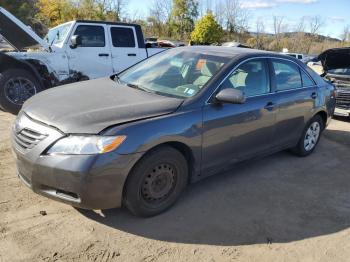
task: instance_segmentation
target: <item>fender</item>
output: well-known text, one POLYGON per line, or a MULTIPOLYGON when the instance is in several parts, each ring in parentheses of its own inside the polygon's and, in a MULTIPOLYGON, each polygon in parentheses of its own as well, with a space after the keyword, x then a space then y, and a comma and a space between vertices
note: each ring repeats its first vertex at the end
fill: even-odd
POLYGON ((49 70, 48 66, 41 61, 35 59, 31 59, 25 60, 15 58, 0 51, 0 74, 5 71, 9 69, 23 69, 28 71, 32 73, 41 83, 43 88, 46 89, 55 86, 58 82, 57 78, 51 70, 49 70))

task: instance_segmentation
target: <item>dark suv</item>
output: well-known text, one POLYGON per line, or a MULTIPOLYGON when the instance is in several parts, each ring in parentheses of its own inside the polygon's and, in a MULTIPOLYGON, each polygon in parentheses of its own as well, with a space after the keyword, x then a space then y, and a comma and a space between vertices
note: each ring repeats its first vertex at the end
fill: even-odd
POLYGON ((17 161, 18 173, 23 182, 37 193, 81 208, 102 209, 126 206, 132 213, 142 216, 150 216, 160 213, 172 205, 188 183, 222 171, 240 161, 286 149, 290 149, 301 157, 313 152, 323 131, 334 111, 335 104, 334 87, 296 59, 278 54, 247 49, 218 47, 183 47, 166 51, 142 62, 113 77, 72 84, 39 93, 24 104, 13 128, 12 139, 17 161))

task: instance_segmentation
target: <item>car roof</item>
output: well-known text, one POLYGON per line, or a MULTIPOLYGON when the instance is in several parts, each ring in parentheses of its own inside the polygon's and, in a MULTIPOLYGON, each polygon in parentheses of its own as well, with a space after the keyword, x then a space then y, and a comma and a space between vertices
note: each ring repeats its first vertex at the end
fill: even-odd
POLYGON ((87 20, 75 20, 75 22, 82 23, 100 24, 102 24, 116 25, 125 26, 129 26, 140 27, 140 25, 138 24, 131 23, 117 22, 103 21, 87 20))
MULTIPOLYGON (((243 55, 250 56, 262 56, 266 55, 267 56, 271 56, 284 58, 287 56, 274 52, 265 51, 254 49, 246 48, 234 47, 212 46, 187 46, 185 47, 178 47, 189 51, 199 53, 216 56, 222 56, 232 58, 239 56, 245 56, 243 55)), ((294 59, 292 58, 292 56, 290 60, 294 59)))

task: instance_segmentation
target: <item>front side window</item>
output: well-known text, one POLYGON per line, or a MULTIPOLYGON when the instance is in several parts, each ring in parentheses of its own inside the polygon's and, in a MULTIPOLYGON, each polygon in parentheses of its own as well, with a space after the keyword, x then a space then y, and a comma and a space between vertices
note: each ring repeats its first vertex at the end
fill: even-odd
POLYGON ((257 59, 245 63, 241 65, 226 79, 222 85, 222 88, 233 88, 241 90, 246 97, 259 95, 266 94, 270 92, 269 80, 268 75, 268 68, 265 60, 261 59, 257 59))
POLYGON ((104 47, 105 45, 105 34, 104 27, 100 26, 92 25, 79 25, 76 29, 74 35, 78 35, 81 37, 81 41, 82 41, 81 47, 104 47))
POLYGON ((228 62, 229 58, 219 56, 204 54, 188 51, 172 49, 154 56, 128 69, 119 75, 119 81, 123 84, 146 91, 168 96, 183 98, 194 96, 204 87, 213 76, 217 74, 224 64, 228 62))
POLYGON ((131 28, 113 27, 110 29, 111 33, 112 43, 114 47, 135 47, 135 39, 134 32, 131 28))
POLYGON ((299 68, 296 64, 283 60, 272 60, 273 69, 275 74, 276 82, 276 87, 277 91, 281 91, 286 90, 301 88, 302 86, 302 82, 300 73, 299 68))

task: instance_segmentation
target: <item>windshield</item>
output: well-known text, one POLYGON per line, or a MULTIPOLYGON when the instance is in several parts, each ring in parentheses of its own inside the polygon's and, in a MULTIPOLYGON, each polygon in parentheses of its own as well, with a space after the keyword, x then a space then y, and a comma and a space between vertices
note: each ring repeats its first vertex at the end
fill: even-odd
POLYGON ((66 38, 69 32, 69 31, 71 24, 72 23, 68 23, 54 28, 49 30, 49 31, 45 38, 49 45, 56 44, 61 44, 66 38))
POLYGON ((198 93, 203 86, 212 78, 229 59, 225 57, 201 54, 196 52, 192 52, 187 50, 181 50, 181 48, 166 51, 152 57, 132 67, 120 74, 118 80, 122 83, 132 87, 141 89, 145 91, 151 92, 163 95, 182 98, 191 97, 198 93))
POLYGON ((350 68, 340 68, 338 69, 328 70, 329 75, 330 74, 341 75, 345 75, 350 76, 350 68))

